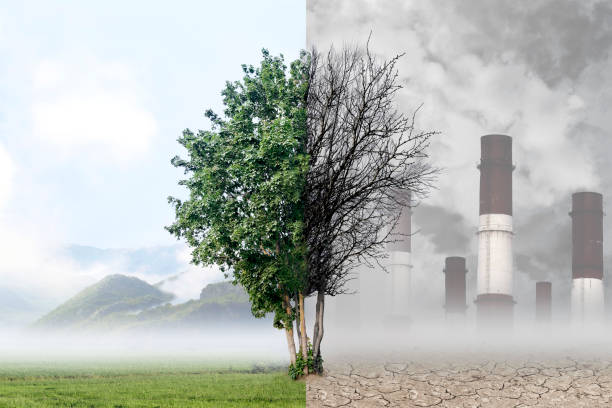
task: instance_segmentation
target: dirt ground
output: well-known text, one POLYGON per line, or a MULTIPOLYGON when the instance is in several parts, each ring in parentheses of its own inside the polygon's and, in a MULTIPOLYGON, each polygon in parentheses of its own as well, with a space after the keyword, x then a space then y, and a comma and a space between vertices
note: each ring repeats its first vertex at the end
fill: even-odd
POLYGON ((469 407, 612 407, 612 354, 604 358, 568 355, 562 353, 529 355, 487 354, 478 352, 464 353, 441 353, 429 352, 397 357, 363 359, 347 356, 326 362, 326 374, 320 377, 309 377, 307 381, 307 407, 469 407))

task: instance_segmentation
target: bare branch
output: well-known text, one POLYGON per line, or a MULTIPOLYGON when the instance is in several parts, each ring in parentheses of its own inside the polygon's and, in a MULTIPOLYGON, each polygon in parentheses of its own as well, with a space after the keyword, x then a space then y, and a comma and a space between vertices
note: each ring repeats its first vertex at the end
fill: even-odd
POLYGON ((398 239, 390 227, 396 224, 402 208, 410 205, 408 191, 414 197, 424 197, 433 184, 438 170, 429 164, 427 152, 431 139, 437 132, 423 132, 415 129, 415 119, 420 106, 409 116, 397 110, 395 98, 400 88, 396 65, 402 54, 387 60, 380 60, 370 52, 369 41, 365 48, 345 47, 338 52, 332 48, 324 55, 313 49, 311 55, 310 80, 307 98, 308 115, 307 120, 307 150, 310 156, 310 166, 305 194, 306 206, 306 219, 305 234, 308 246, 309 287, 307 293, 322 292, 331 296, 347 292, 346 284, 352 277, 351 272, 359 265, 382 266, 381 260, 386 257, 385 245, 398 239))

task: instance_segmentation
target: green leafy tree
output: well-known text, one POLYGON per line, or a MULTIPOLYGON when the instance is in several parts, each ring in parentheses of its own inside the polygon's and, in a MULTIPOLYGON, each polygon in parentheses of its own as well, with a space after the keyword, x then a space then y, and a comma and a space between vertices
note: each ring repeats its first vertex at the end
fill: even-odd
MULTIPOLYGON (((276 58, 263 49, 263 59, 258 67, 242 65, 244 75, 241 81, 228 82, 222 92, 224 108, 223 117, 209 110, 204 114, 212 123, 210 130, 200 130, 195 133, 187 129, 177 141, 187 150, 187 158, 174 157, 171 164, 183 169, 187 177, 178 183, 189 190, 189 198, 185 201, 170 196, 169 201, 175 208, 176 220, 166 229, 180 239, 185 239, 192 248, 192 259, 195 264, 216 264, 249 294, 253 313, 257 318, 273 312, 275 326, 286 331, 291 363, 295 365, 297 356, 294 338, 293 323, 298 315, 303 325, 303 289, 306 285, 306 247, 303 235, 304 205, 303 195, 309 160, 306 150, 306 95, 308 87, 309 56, 305 53, 287 69, 282 56, 276 58)), ((300 333, 301 355, 306 356, 305 324, 300 333)))

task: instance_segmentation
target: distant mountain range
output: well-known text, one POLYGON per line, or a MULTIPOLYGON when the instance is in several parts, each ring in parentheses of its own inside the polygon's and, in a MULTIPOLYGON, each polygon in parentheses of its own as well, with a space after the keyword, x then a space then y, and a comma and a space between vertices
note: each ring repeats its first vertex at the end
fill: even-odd
POLYGON ((103 321, 114 314, 135 313, 145 310, 160 304, 172 300, 173 296, 160 290, 137 278, 117 274, 108 276, 99 282, 88 287, 40 319, 36 324, 49 327, 85 326, 103 321))
POLYGON ((212 326, 270 325, 269 319, 256 319, 252 316, 247 295, 243 289, 228 282, 210 284, 203 288, 199 299, 175 305, 169 303, 173 296, 139 279, 122 275, 111 275, 82 291, 37 321, 33 327, 40 328, 67 329, 76 328, 103 328, 113 330, 148 329, 155 328, 198 328, 205 329, 212 326))

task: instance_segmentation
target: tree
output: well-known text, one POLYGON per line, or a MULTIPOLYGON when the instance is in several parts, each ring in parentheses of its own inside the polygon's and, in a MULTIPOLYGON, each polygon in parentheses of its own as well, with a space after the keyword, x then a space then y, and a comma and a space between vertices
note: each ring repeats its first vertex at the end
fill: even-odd
MULTIPOLYGON (((169 202, 174 205, 177 220, 166 229, 178 238, 184 238, 192 248, 192 259, 195 264, 218 264, 234 282, 243 286, 249 295, 254 316, 262 317, 267 313, 274 313, 274 326, 285 330, 292 365, 296 363, 293 323, 296 317, 296 308, 302 307, 300 314, 303 320, 303 293, 306 283, 306 245, 303 234, 304 220, 304 190, 309 160, 306 151, 306 100, 309 58, 306 52, 292 64, 288 73, 283 57, 273 57, 264 49, 260 67, 242 65, 244 76, 242 81, 227 82, 223 91, 224 117, 209 110, 204 114, 212 123, 211 129, 194 133, 187 128, 178 140, 187 152, 188 158, 173 157, 172 164, 183 169, 188 177, 178 183, 189 190, 188 200, 169 197, 169 202)), ((302 324, 300 336, 301 355, 306 358, 306 328, 302 324)))
POLYGON ((321 344, 325 330, 323 326, 325 295, 334 296, 346 292, 346 285, 354 268, 362 264, 384 267, 380 260, 386 256, 384 245, 400 238, 391 234, 391 226, 397 222, 401 207, 408 205, 408 191, 414 196, 424 196, 434 180, 437 170, 427 162, 427 148, 434 133, 415 130, 415 113, 407 115, 397 110, 396 97, 400 88, 396 65, 402 54, 387 60, 378 60, 367 47, 345 47, 338 53, 332 48, 324 56, 314 49, 311 53, 307 102, 307 151, 309 162, 306 184, 304 191, 305 216, 304 234, 308 248, 308 284, 305 290, 306 295, 317 295, 313 340, 313 352, 316 372, 322 371, 321 344))

